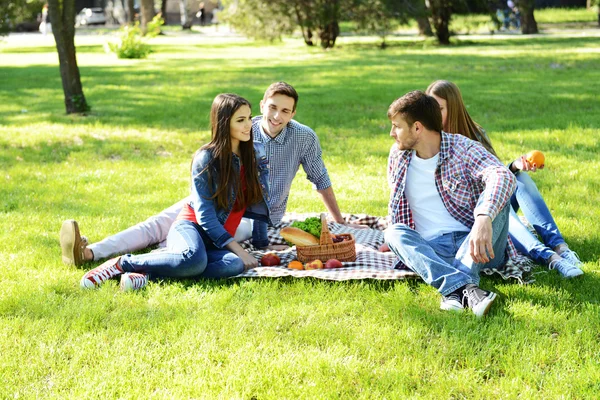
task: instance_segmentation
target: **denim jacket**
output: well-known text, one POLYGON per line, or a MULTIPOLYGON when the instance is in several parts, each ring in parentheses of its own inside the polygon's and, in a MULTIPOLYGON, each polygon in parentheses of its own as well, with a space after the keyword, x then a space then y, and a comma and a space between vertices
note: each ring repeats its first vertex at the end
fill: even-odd
MULTIPOLYGON (((195 156, 192 166, 192 181, 190 206, 194 209, 197 221, 200 227, 218 248, 222 248, 235 239, 224 229, 224 225, 231 212, 236 200, 234 190, 230 191, 227 209, 217 208, 216 202, 209 198, 215 193, 218 180, 218 171, 212 168, 213 184, 209 185, 207 171, 202 172, 213 158, 212 153, 208 150, 203 150, 195 156)), ((262 190, 263 201, 255 204, 248 205, 243 217, 271 224, 268 202, 270 197, 269 192, 269 166, 263 144, 254 143, 259 182, 262 190)), ((265 225, 254 223, 252 244, 258 247, 264 247, 269 243, 266 234, 266 230, 257 228, 265 225)), ((240 159, 234 153, 232 159, 235 170, 239 175, 240 169, 240 159)))

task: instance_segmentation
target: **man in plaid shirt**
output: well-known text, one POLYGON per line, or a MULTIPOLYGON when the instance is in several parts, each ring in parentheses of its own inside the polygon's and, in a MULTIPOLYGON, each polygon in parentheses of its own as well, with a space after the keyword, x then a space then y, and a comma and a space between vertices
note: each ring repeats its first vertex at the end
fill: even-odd
POLYGON ((479 143, 460 135, 448 134, 442 131, 442 118, 439 106, 435 99, 418 90, 407 94, 390 104, 388 116, 392 123, 391 135, 396 141, 391 150, 388 162, 388 179, 391 189, 389 212, 392 224, 385 233, 386 243, 405 265, 420 275, 424 281, 437 289, 442 295, 441 308, 445 310, 462 311, 467 306, 478 316, 486 315, 497 295, 479 288, 479 271, 483 268, 498 268, 507 262, 509 249, 508 232, 509 200, 516 187, 514 175, 494 156, 479 143))

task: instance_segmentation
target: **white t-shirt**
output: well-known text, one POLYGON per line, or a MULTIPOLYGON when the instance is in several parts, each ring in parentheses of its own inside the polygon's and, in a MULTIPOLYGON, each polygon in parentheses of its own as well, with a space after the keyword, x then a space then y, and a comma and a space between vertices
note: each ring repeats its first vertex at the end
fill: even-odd
POLYGON ((435 183, 435 172, 439 157, 439 153, 434 157, 427 159, 422 159, 417 156, 414 150, 407 172, 406 179, 405 194, 409 204, 415 224, 416 230, 425 240, 431 240, 446 233, 455 232, 468 232, 471 230, 452 217, 444 205, 435 183))

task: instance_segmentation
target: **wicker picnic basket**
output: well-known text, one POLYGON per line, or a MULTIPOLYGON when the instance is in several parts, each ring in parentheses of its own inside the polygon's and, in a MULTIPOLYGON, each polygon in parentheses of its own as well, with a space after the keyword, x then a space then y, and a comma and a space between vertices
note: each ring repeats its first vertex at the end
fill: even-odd
POLYGON ((330 259, 336 259, 340 261, 356 261, 356 256, 355 239, 353 235, 349 233, 338 234, 335 236, 344 238, 343 242, 334 243, 328 228, 326 214, 321 214, 322 227, 319 245, 307 246, 296 246, 297 252, 297 259, 302 262, 308 262, 318 259, 324 262, 330 259))

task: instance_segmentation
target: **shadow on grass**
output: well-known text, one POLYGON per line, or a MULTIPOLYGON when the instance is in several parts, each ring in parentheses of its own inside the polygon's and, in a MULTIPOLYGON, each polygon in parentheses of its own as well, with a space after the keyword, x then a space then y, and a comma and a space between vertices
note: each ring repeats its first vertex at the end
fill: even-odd
MULTIPOLYGON (((386 124, 385 111, 392 101, 409 90, 424 89, 434 79, 445 78, 459 82, 465 96, 475 109, 499 117, 518 100, 520 106, 509 123, 531 129, 543 127, 541 121, 551 119, 565 110, 574 110, 578 123, 592 125, 592 112, 598 105, 598 101, 590 101, 592 94, 600 91, 597 75, 598 62, 590 60, 578 62, 563 69, 553 67, 558 56, 524 56, 497 57, 476 55, 397 54, 393 52, 357 51, 344 53, 340 59, 323 59, 303 61, 297 65, 273 66, 266 60, 229 59, 225 60, 166 60, 158 62, 161 69, 158 73, 154 64, 140 64, 134 69, 123 67, 80 67, 84 90, 92 109, 91 117, 72 120, 65 117, 60 80, 56 67, 32 66, 25 68, 3 67, 0 72, 8 77, 7 84, 0 88, 0 99, 15 106, 12 111, 0 110, 0 123, 8 125, 23 120, 33 124, 46 122, 91 125, 99 121, 104 125, 134 127, 140 129, 150 126, 158 129, 193 131, 206 126, 211 99, 219 92, 236 92, 254 102, 254 114, 258 114, 258 103, 265 88, 275 80, 285 80, 295 85, 300 93, 297 118, 317 130, 322 127, 351 128, 355 126, 355 119, 338 118, 334 120, 324 110, 333 107, 352 113, 362 113, 366 119, 377 119, 386 124), (579 79, 566 85, 549 84, 538 77, 545 71, 556 76, 559 82, 577 72, 579 79), (488 82, 490 74, 496 74, 505 82, 498 88, 488 82), (546 104, 532 122, 531 108, 536 104, 546 104), (20 114, 21 107, 28 110, 26 117, 20 114), (36 76, 35 84, 31 85, 31 76, 36 76)), ((355 134, 365 135, 364 130, 355 134)))

